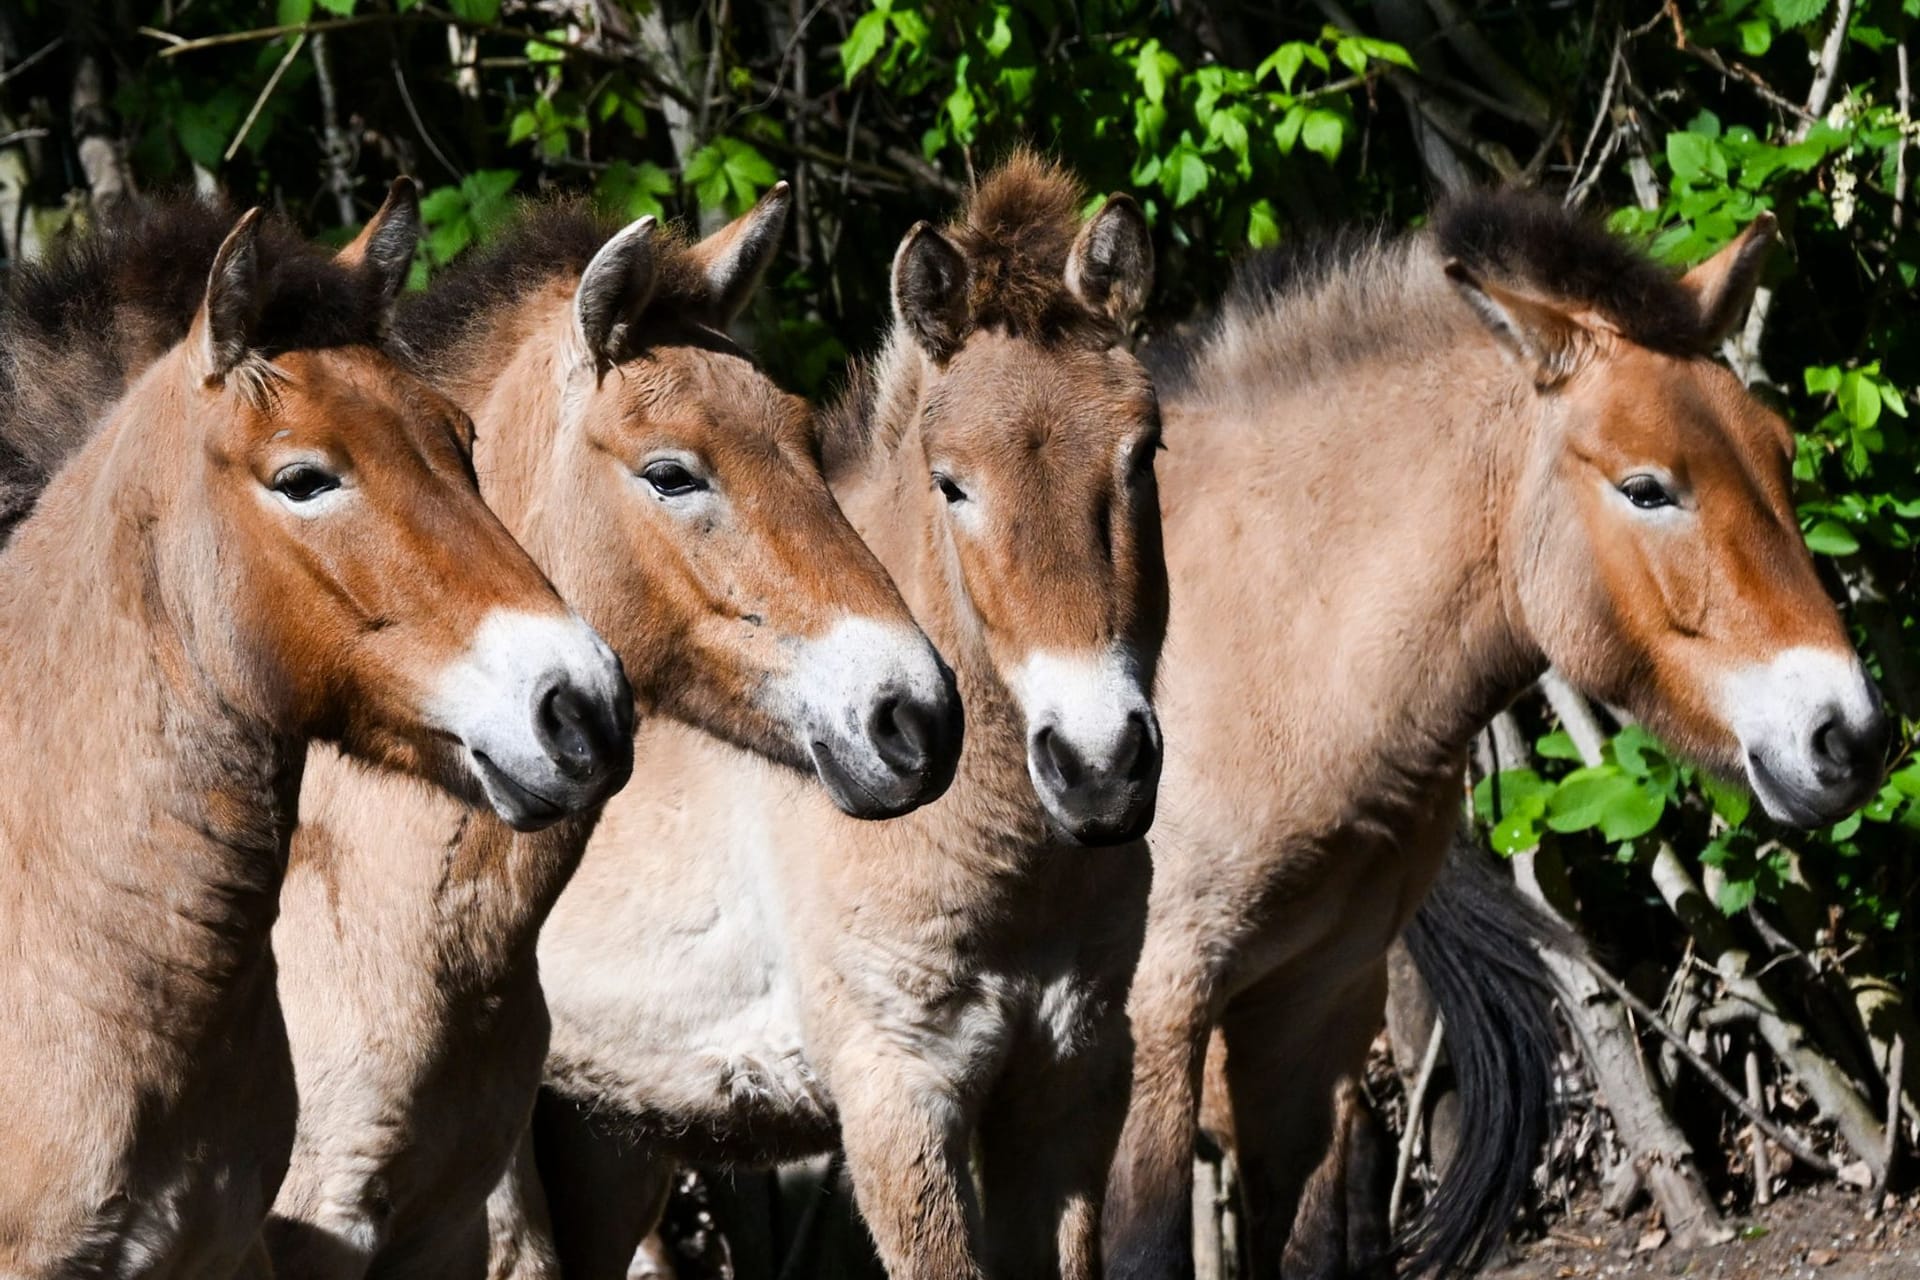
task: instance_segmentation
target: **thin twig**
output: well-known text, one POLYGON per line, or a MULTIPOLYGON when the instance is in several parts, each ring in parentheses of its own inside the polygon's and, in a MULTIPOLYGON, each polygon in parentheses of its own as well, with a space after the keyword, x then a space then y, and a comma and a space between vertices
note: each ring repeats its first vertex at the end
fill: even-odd
POLYGON ((415 104, 399 61, 395 58, 389 60, 403 105, 422 142, 441 165, 457 181, 464 179, 465 174, 440 148, 427 128, 415 104))
POLYGON ((1423 1125, 1425 1102, 1444 1039, 1444 1019, 1436 1014, 1413 1091, 1409 1098, 1405 1131, 1403 1135, 1388 1207, 1389 1227, 1397 1229, 1401 1216, 1401 1209, 1413 1159, 1413 1154, 1423 1125))
POLYGON ((1880 1174, 1872 1191, 1876 1199, 1885 1193, 1898 1153, 1904 1091, 1904 1063, 1906 1048, 1904 1036, 1896 1031, 1891 1044, 1886 1078, 1888 1090, 1887 1114, 1880 1174))
MULTIPOLYGON (((1764 1206, 1772 1202, 1771 1162, 1763 1133, 1755 1126, 1749 1126, 1750 1158, 1753 1168, 1754 1198, 1757 1205, 1764 1206)), ((1757 1109, 1763 1106, 1764 1098, 1757 1047, 1750 1047, 1745 1056, 1745 1070, 1748 1100, 1757 1109)))
POLYGON ((1804 1165, 1823 1175, 1833 1175, 1836 1171, 1835 1166, 1809 1149, 1790 1133, 1748 1103, 1732 1085, 1686 1041, 1685 1037, 1669 1026, 1647 1005, 1595 961, 1582 955, 1582 961, 1600 983, 1671 1044, 1713 1090, 1804 1165))
POLYGON ((1623 60, 1620 32, 1616 31, 1609 66, 1592 127, 1587 135, 1574 169, 1574 178, 1563 204, 1570 208, 1579 208, 1588 188, 1598 179, 1604 160, 1596 163, 1592 176, 1583 177, 1589 157, 1603 125, 1610 119, 1618 74, 1623 60))
POLYGON ((1845 45, 1854 4, 1852 0, 1838 0, 1833 24, 1823 45, 1805 107, 1806 120, 1800 131, 1800 137, 1804 139, 1807 124, 1824 116, 1836 81, 1840 58, 1845 45))
POLYGON ((222 156, 223 163, 231 162, 253 127, 265 105, 289 67, 309 39, 303 32, 293 40, 269 77, 222 156))
POLYGON ((44 127, 27 127, 0 134, 0 147, 9 146, 19 142, 43 138, 50 136, 50 130, 44 127))
POLYGON ((64 44, 67 37, 60 36, 11 66, 0 71, 0 86, 3 86, 41 61, 64 44))
POLYGON ((1896 147, 1896 160, 1892 225, 1897 234, 1903 227, 1908 186, 1907 175, 1908 127, 1913 120, 1909 68, 1909 52, 1905 41, 1896 45, 1896 58, 1898 89, 1897 106, 1901 128, 1896 147))

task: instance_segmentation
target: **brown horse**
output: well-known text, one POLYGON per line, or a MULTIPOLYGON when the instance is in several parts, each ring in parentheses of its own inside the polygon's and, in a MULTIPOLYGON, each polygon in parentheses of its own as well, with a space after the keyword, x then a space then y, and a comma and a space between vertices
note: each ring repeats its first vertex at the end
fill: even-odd
MULTIPOLYGON (((1150 286, 1151 248, 1137 207, 1116 196, 1083 224, 1078 187, 1053 167, 1022 156, 987 178, 953 225, 914 228, 894 259, 895 330, 845 406, 832 456, 837 494, 957 673, 969 724, 957 778, 943 799, 893 823, 857 825, 727 747, 660 725, 640 739, 651 783, 613 802, 539 942, 555 1035, 534 1143, 568 1277, 622 1276, 678 1157, 763 1164, 843 1145, 862 1211, 895 1277, 1088 1276, 1097 1268, 1098 1204, 1127 1086, 1124 993, 1142 933, 1148 866, 1140 837, 1152 817, 1160 744, 1149 696, 1165 611, 1153 462, 1159 429, 1151 383, 1122 340, 1150 286), (984 1232, 968 1158, 982 1158, 984 1232)), ((529 1211, 502 1195, 501 1235, 514 1247, 508 1210, 529 1211)))
POLYGON ((1591 696, 1626 709, 1710 769, 1745 773, 1768 812, 1791 823, 1832 820, 1873 790, 1887 734, 1877 697, 1816 574, 1794 519, 1789 428, 1707 355, 1744 314, 1773 225, 1764 217, 1718 256, 1677 280, 1622 243, 1536 197, 1477 195, 1438 211, 1429 230, 1397 240, 1358 240, 1291 264, 1256 260, 1211 326, 1158 362, 1169 440, 1163 508, 1175 604, 1160 695, 1170 746, 1147 942, 1130 1001, 1137 1051, 1128 1123, 1111 1182, 1108 1269, 1116 1277, 1188 1275, 1189 1172, 1204 1050, 1215 1027, 1223 1034, 1233 1126, 1248 1192, 1256 1273, 1276 1274, 1301 1186, 1326 1148, 1335 1083, 1355 1071, 1381 1016, 1387 947, 1428 891, 1456 821, 1469 738, 1551 663, 1591 696))
POLYGON ((328 738, 358 756, 494 802, 506 819, 528 827, 596 805, 628 775, 631 701, 614 656, 564 605, 480 498, 468 464, 468 424, 451 404, 380 355, 375 344, 412 252, 417 220, 411 185, 401 185, 357 242, 330 260, 248 213, 212 252, 206 231, 230 220, 196 207, 88 245, 24 283, 8 333, 39 335, 9 349, 8 438, 54 473, 0 561, 0 734, 12 780, 0 796, 0 836, 14 861, 0 899, 0 1024, 8 1028, 0 1072, 9 1107, 0 1123, 0 1273, 16 1277, 231 1275, 248 1257, 286 1165, 294 1129, 295 1089, 268 943, 309 739, 328 738), (187 271, 204 280, 202 300, 177 316, 184 335, 139 372, 88 433, 21 415, 26 407, 89 389, 74 368, 106 369, 100 348, 165 312, 167 279, 187 271))
MULTIPOLYGON (((690 246, 645 219, 617 232, 572 206, 536 210, 495 250, 401 307, 395 337, 477 421, 476 467, 486 499, 620 655, 642 708, 818 780, 846 814, 890 818, 940 795, 953 775, 962 734, 954 683, 884 571, 833 501, 820 467, 815 421, 804 402, 780 391, 723 335, 778 250, 790 200, 783 184, 735 223, 690 246)), ((267 1235, 279 1277, 478 1275, 486 1264, 485 1204, 529 1118, 547 1046, 547 1023, 532 951, 540 925, 585 848, 591 817, 523 837, 402 779, 379 778, 323 757, 310 772, 275 941, 303 1108, 293 1162, 267 1235)))

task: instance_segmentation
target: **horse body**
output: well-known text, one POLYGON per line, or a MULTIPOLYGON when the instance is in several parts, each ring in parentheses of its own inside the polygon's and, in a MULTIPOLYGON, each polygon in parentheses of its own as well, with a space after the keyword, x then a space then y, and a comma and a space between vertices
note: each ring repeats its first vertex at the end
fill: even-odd
MULTIPOLYGON (((1101 1185, 1125 1090, 1124 990, 1139 944, 1149 866, 1137 835, 1151 816, 1159 738, 1147 700, 1165 607, 1151 473, 1155 434, 1150 386, 1117 340, 1145 295, 1151 253, 1136 209, 1115 198, 1082 227, 1071 182, 1027 158, 987 179, 953 228, 915 228, 895 259, 896 330, 843 423, 835 492, 954 669, 968 717, 956 781, 940 801, 886 824, 856 825, 719 746, 672 733, 641 743, 663 784, 616 800, 539 941, 555 1037, 534 1143, 561 1259, 569 1276, 620 1276, 650 1222, 632 1206, 658 1203, 678 1157, 766 1163, 840 1145, 881 1256, 895 1277, 1092 1275, 1101 1185), (968 1163, 976 1144, 983 1164, 979 1205, 968 1163)), ((536 1219, 507 1195, 495 1207, 502 1223, 536 1219)), ((497 1273, 525 1256, 497 1249, 497 1273)))
POLYGON ((1552 662, 1595 697, 1626 708, 1710 768, 1747 772, 1771 809, 1784 817, 1841 811, 1869 787, 1885 734, 1875 698, 1799 538, 1788 493, 1786 428, 1703 355, 1738 317, 1752 288, 1768 223, 1679 282, 1579 222, 1525 197, 1486 196, 1441 212, 1432 231, 1400 242, 1353 244, 1288 280, 1248 278, 1202 338, 1159 363, 1170 447, 1163 484, 1169 574, 1177 588, 1160 697, 1170 742, 1148 935, 1131 1002, 1137 1046, 1133 1098, 1109 1193, 1108 1270, 1120 1277, 1190 1274, 1188 1173, 1208 1037, 1219 1031, 1259 1274, 1278 1274, 1300 1193, 1327 1146, 1334 1086, 1358 1070, 1384 1003, 1386 950, 1437 874, 1457 818, 1461 769, 1470 736, 1552 662), (1805 664, 1806 682, 1769 676, 1805 664))
MULTIPOLYGON (((600 732, 627 714, 628 691, 609 653, 566 609, 474 491, 452 407, 376 353, 377 334, 410 259, 416 223, 410 185, 401 183, 358 241, 328 260, 246 215, 207 258, 183 267, 163 238, 120 245, 203 275, 203 301, 172 320, 185 334, 142 371, 124 365, 125 393, 89 426, 6 417, 8 439, 38 431, 37 467, 50 476, 0 558, 0 630, 10 671, 0 686, 0 717, 15 778, 0 806, 0 838, 20 864, 0 905, 10 961, 0 982, 0 1013, 12 1034, 0 1079, 17 1104, 0 1127, 0 1273, 20 1277, 222 1275, 259 1262, 257 1231, 288 1162, 296 1100, 269 939, 309 740, 320 737, 478 800, 525 827, 595 803, 626 777, 626 744, 600 732), (563 734, 537 713, 540 692, 574 717, 563 734), (438 578, 427 592, 410 576, 422 565, 438 578)), ((56 314, 16 312, 8 326, 54 334, 71 316, 118 306, 110 254, 49 269, 74 289, 56 314)), ((32 404, 58 369, 10 350, 9 408, 32 404)))
MULTIPOLYGON (((639 744, 695 727, 737 745, 793 789, 826 789, 849 812, 886 817, 941 792, 958 750, 958 712, 943 667, 879 565, 848 526, 821 477, 806 407, 780 391, 722 335, 778 246, 788 198, 781 186, 735 223, 693 246, 679 243, 646 219, 614 234, 577 210, 537 211, 496 249, 401 311, 396 335, 475 416, 482 492, 572 600, 614 643, 647 716, 639 744)), ((534 955, 535 936, 582 854, 593 817, 522 836, 401 781, 369 777, 338 758, 319 757, 311 769, 275 942, 303 1102, 298 1144, 268 1235, 281 1277, 472 1275, 486 1265, 486 1201, 522 1138, 540 1079, 549 1026, 534 955)), ((668 893, 657 878, 619 883, 618 893, 668 893)), ((661 785, 649 770, 635 789, 661 785)))

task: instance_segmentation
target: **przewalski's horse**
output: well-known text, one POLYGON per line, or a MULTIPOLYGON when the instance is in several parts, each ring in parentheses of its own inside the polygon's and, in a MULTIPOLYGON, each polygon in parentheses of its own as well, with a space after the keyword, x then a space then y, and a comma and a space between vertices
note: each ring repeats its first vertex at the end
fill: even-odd
POLYGON ((1223 1032, 1235 1136, 1249 1196, 1256 1271, 1275 1275, 1301 1185, 1326 1148, 1334 1083, 1357 1069, 1381 1016, 1386 948, 1426 894, 1457 820, 1464 752, 1473 734, 1551 662, 1588 694, 1629 711, 1708 768, 1747 775, 1767 811, 1792 823, 1835 819, 1873 790, 1887 734, 1877 696, 1815 571, 1794 519, 1789 428, 1707 355, 1745 313, 1772 230, 1769 217, 1682 279, 1541 198, 1479 194, 1438 211, 1429 230, 1395 240, 1356 240, 1293 263, 1255 259, 1211 327, 1158 360, 1170 448, 1161 479, 1174 610, 1160 694, 1169 743, 1149 930, 1130 1005, 1137 1048, 1133 1095, 1108 1201, 1108 1272, 1119 1277, 1188 1275, 1189 1174, 1201 1064, 1211 1030, 1223 1032))
POLYGON ((293 1142, 295 1090, 269 940, 309 739, 329 738, 361 758, 432 780, 528 826, 597 805, 629 770, 631 700, 614 656, 567 608, 479 496, 468 462, 469 425, 454 406, 377 352, 386 310, 404 278, 418 223, 410 185, 401 185, 355 244, 330 259, 248 213, 223 240, 207 236, 232 217, 198 207, 83 247, 28 279, 8 329, 44 339, 9 350, 7 438, 31 436, 50 464, 69 451, 0 560, 0 736, 10 777, 0 794, 0 843, 12 860, 0 900, 0 1089, 0 1275, 221 1277, 263 1261, 254 1246, 293 1142), (162 316, 169 282, 190 270, 202 280, 203 302, 179 298, 182 339, 161 351, 91 428, 20 418, 17 409, 88 388, 75 365, 101 370, 93 343, 162 316))
MULTIPOLYGON (((960 709, 952 680, 889 578, 836 505, 821 471, 815 421, 804 401, 780 391, 724 334, 778 249, 790 202, 784 184, 732 225, 691 246, 645 219, 617 232, 570 206, 536 210, 496 249, 401 307, 395 338, 477 422, 476 466, 485 498, 622 659, 643 710, 778 763, 782 779, 814 775, 846 814, 891 818, 939 795, 952 778, 961 743, 960 709)), ((522 837, 404 780, 372 777, 335 759, 317 759, 310 773, 275 941, 302 1102, 298 1142, 268 1235, 279 1277, 479 1275, 486 1267, 486 1201, 529 1119, 547 1047, 547 1022, 533 956, 536 933, 587 843, 590 817, 522 837)), ((620 892, 672 894, 671 874, 620 892)), ((657 789, 644 756, 636 789, 657 789)))
POLYGON ((1159 427, 1152 385, 1123 339, 1150 287, 1151 247, 1137 207, 1115 196, 1083 225, 1077 185, 1050 165, 1022 156, 988 177, 950 227, 916 226, 894 259, 894 332, 845 405, 831 460, 838 495, 956 671, 969 722, 957 778, 943 799, 893 823, 859 825, 721 745, 650 725, 640 744, 651 782, 613 802, 540 940, 540 966, 555 1024, 546 1095, 536 1113, 536 1146, 568 1278, 622 1276, 678 1158, 762 1164, 843 1146, 862 1212, 894 1277, 1091 1276, 1097 1269, 1098 1206, 1127 1088, 1124 994, 1143 928, 1148 865, 1140 838, 1152 817, 1161 746, 1149 695, 1166 610, 1153 465, 1159 427), (984 1232, 968 1160, 977 1149, 984 1192, 984 1232))

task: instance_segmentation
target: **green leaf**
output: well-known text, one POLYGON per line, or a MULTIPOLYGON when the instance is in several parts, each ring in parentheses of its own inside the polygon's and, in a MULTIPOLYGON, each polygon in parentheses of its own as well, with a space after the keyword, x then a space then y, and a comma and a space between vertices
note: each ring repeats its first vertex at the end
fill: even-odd
POLYGON ((882 49, 888 28, 888 19, 885 12, 876 8, 861 16, 854 24, 840 48, 844 82, 849 86, 882 49))
POLYGON ((313 0, 278 0, 276 8, 276 24, 290 26, 304 24, 310 20, 313 8, 313 0))
POLYGON ((1860 547, 1858 539, 1846 526, 1833 519, 1821 519, 1806 531, 1805 539, 1809 549, 1818 554, 1830 556, 1844 556, 1858 551, 1860 547))
POLYGON ((1747 909, 1757 897, 1757 886, 1754 880, 1729 878, 1720 884, 1716 897, 1716 903, 1724 915, 1732 916, 1747 909))
POLYGON ((1750 794, 1744 787, 1737 784, 1725 782, 1709 774, 1702 774, 1698 780, 1701 790, 1708 798, 1717 814, 1730 826, 1736 827, 1744 823, 1751 811, 1752 799, 1750 794))
POLYGON ((1536 794, 1528 797, 1514 805, 1506 815, 1489 831, 1489 843, 1494 851, 1504 856, 1511 856, 1531 850, 1538 845, 1540 836, 1540 820, 1546 811, 1547 801, 1545 794, 1536 794))
POLYGON ((1757 57, 1766 54, 1771 47, 1773 38, 1773 26, 1764 20, 1756 19, 1742 22, 1738 26, 1742 51, 1749 56, 1757 57))
POLYGON ((1821 16, 1827 8, 1827 0, 1768 0, 1768 7, 1776 21, 1784 28, 1797 27, 1808 23, 1821 16))
POLYGON ((1282 155, 1290 155, 1294 149, 1308 114, 1306 107, 1295 104, 1289 108, 1275 129, 1275 143, 1282 155))
POLYGON ((1250 247, 1257 249, 1269 247, 1279 242, 1280 234, 1275 211, 1270 201, 1262 199, 1255 200, 1248 211, 1247 242, 1250 247))
POLYGON ((1300 131, 1301 140, 1307 149, 1320 155, 1330 162, 1338 157, 1343 140, 1345 123, 1341 116, 1333 112, 1324 110, 1313 110, 1308 113, 1300 131))
POLYGON ((1173 201, 1175 207, 1180 208, 1190 203, 1206 188, 1209 178, 1209 171, 1204 159, 1189 148, 1182 146, 1169 159, 1163 170, 1161 180, 1162 187, 1173 201))
POLYGON ((1576 771, 1561 782, 1548 802, 1547 826, 1558 832, 1574 832, 1598 828, 1609 841, 1622 842, 1646 833, 1656 825, 1665 807, 1665 797, 1613 766, 1603 765, 1576 771))
POLYGON ((1293 83, 1305 60, 1305 46, 1297 42, 1290 42, 1280 46, 1260 64, 1255 73, 1256 80, 1264 80, 1270 71, 1278 75, 1282 87, 1291 93, 1293 83))
POLYGON ((1579 762, 1583 760, 1582 754, 1570 735, 1563 730, 1555 730, 1540 738, 1535 745, 1535 752, 1544 758, 1579 762))
POLYGON ((355 0, 316 0, 319 6, 331 13, 342 17, 351 15, 355 7, 355 0))
POLYGON ((496 24, 499 20, 501 8, 501 0, 449 0, 449 9, 459 18, 467 22, 486 25, 496 24))

